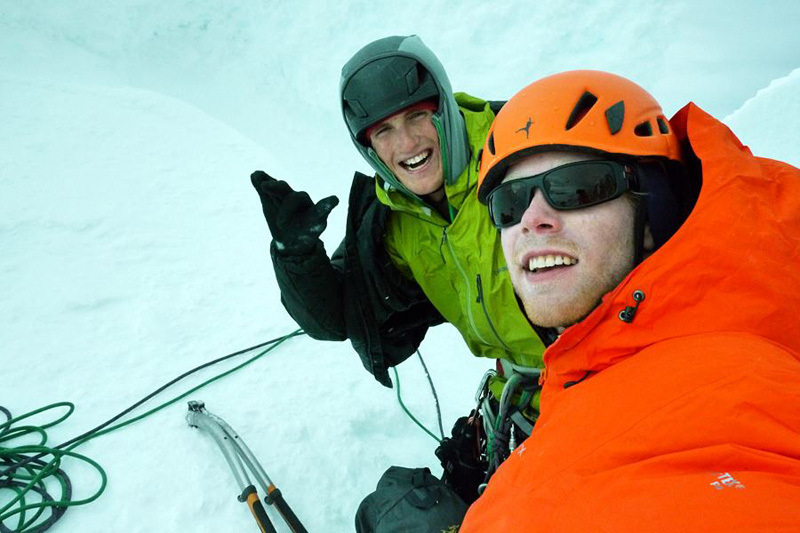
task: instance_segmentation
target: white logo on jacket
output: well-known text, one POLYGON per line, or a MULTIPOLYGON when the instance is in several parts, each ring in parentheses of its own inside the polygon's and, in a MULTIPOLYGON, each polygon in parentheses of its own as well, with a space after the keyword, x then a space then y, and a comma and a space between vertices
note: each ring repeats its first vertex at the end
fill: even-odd
POLYGON ((717 490, 723 490, 727 487, 741 490, 746 488, 744 484, 735 479, 730 473, 727 472, 723 473, 716 473, 718 481, 715 481, 709 484, 717 490))

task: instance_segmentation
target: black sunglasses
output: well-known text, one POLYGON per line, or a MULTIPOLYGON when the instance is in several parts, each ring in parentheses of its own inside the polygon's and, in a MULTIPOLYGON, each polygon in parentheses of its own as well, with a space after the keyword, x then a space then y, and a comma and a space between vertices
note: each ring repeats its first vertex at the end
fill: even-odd
POLYGON ((539 189, 550 206, 557 210, 573 210, 586 208, 617 198, 630 189, 634 176, 632 168, 615 161, 605 160, 592 160, 566 164, 537 175, 513 179, 501 184, 489 194, 487 199, 490 217, 495 227, 505 228, 518 224, 534 197, 535 189, 539 189))

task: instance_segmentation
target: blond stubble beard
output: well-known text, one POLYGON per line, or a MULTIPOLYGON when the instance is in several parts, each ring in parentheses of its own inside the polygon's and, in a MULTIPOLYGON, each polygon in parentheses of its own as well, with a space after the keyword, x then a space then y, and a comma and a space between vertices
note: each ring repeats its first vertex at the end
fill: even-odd
MULTIPOLYGON (((598 269, 593 275, 582 278, 577 286, 572 287, 568 298, 559 298, 557 307, 546 303, 550 296, 533 293, 523 294, 517 293, 530 322, 538 326, 550 328, 565 328, 584 320, 601 302, 603 296, 614 289, 629 274, 633 267, 634 251, 633 232, 631 231, 627 238, 607 253, 607 257, 614 257, 618 254, 626 259, 608 268, 598 269)), ((573 243, 551 241, 546 244, 567 251, 575 248, 573 243)), ((524 273, 518 273, 524 278, 513 284, 517 287, 519 283, 525 284, 524 273)))

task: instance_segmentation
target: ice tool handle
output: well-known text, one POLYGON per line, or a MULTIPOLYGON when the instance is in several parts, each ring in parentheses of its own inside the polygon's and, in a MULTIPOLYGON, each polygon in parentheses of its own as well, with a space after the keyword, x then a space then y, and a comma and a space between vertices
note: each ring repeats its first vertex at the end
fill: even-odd
POLYGON ((245 443, 225 421, 206 410, 203 402, 189 401, 188 425, 205 431, 212 437, 220 448, 234 475, 242 491, 239 496, 239 500, 247 503, 258 525, 263 533, 272 533, 276 531, 260 501, 255 487, 249 480, 248 471, 252 474, 266 494, 264 501, 269 505, 274 505, 293 533, 308 533, 283 497, 280 490, 276 487, 245 443))

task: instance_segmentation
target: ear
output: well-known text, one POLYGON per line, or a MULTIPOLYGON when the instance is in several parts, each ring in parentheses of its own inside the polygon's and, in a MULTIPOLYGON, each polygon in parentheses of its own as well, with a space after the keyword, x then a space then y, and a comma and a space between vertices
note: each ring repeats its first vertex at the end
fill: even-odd
POLYGON ((653 252, 655 248, 655 244, 653 236, 650 229, 650 225, 648 222, 645 226, 643 238, 643 251, 645 256, 646 256, 653 252))

